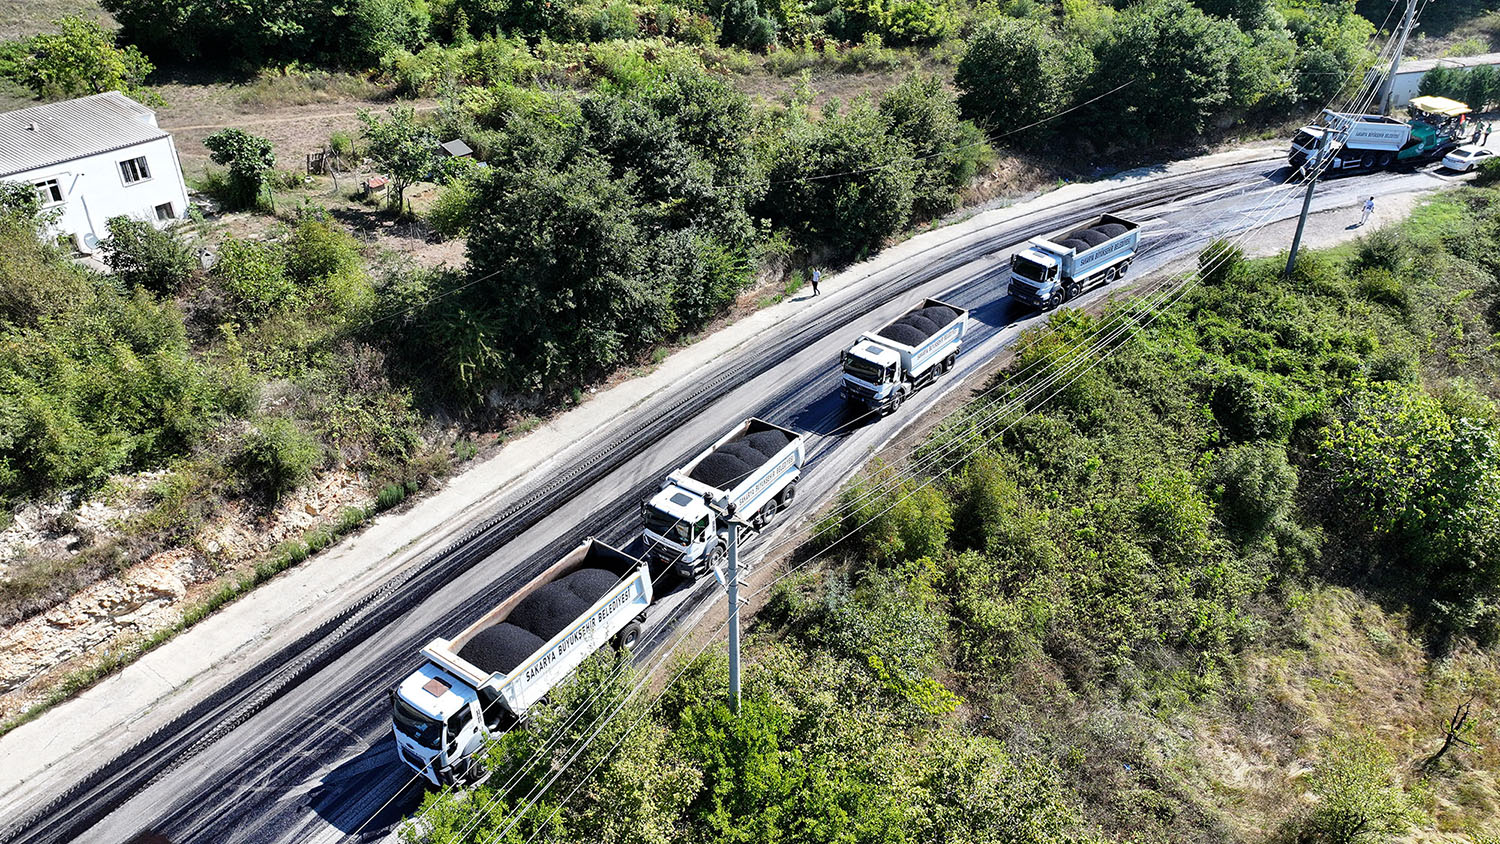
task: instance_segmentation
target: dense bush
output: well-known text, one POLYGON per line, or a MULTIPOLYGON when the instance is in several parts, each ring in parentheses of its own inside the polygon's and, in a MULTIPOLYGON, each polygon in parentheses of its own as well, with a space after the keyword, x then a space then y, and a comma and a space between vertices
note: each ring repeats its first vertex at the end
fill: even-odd
POLYGON ((295 283, 288 276, 282 250, 275 244, 229 238, 221 245, 218 259, 212 270, 212 275, 230 299, 235 314, 246 320, 259 319, 291 305, 297 294, 295 283))
POLYGON ((42 493, 79 484, 101 482, 113 472, 172 456, 194 442, 231 399, 227 388, 191 356, 181 315, 173 304, 160 302, 144 289, 126 291, 109 280, 77 268, 37 241, 31 221, 0 214, 0 498, 42 493))
POLYGON ((1376 535, 1390 540, 1393 555, 1407 573, 1423 579, 1417 590, 1429 603, 1429 615, 1447 631, 1465 632, 1500 622, 1500 441, 1496 429, 1496 408, 1480 403, 1481 417, 1469 416, 1474 407, 1449 408, 1414 384, 1384 381, 1359 390, 1339 401, 1340 410, 1323 428, 1316 455, 1334 499, 1376 535))
POLYGON ((139 287, 160 295, 172 296, 197 268, 198 262, 193 250, 171 229, 158 229, 148 221, 121 216, 107 220, 109 236, 105 243, 105 262, 115 276, 130 287, 139 287))
POLYGON ((262 421, 246 435, 243 445, 236 459, 236 467, 243 477, 255 488, 274 500, 296 489, 310 477, 313 470, 323 459, 323 453, 318 443, 291 420, 281 417, 272 417, 262 421))

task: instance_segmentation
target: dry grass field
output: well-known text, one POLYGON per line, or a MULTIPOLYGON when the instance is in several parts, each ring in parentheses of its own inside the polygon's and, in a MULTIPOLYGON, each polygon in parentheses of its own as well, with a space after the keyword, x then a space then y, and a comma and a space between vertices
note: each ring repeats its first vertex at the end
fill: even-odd
POLYGON ((71 15, 97 18, 113 29, 114 24, 109 15, 94 0, 8 0, 0 5, 0 40, 9 40, 29 36, 47 29, 50 22, 62 16, 71 15))

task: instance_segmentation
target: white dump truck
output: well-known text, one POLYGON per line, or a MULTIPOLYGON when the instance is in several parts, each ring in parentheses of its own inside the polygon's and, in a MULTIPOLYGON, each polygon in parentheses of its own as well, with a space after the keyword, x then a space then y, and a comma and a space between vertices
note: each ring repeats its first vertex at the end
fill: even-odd
POLYGON ((725 528, 715 509, 729 512, 759 528, 792 503, 805 454, 803 437, 795 431, 752 417, 744 421, 681 468, 668 475, 660 491, 643 504, 644 537, 655 559, 671 562, 683 577, 697 578, 723 563, 728 551, 725 528))
POLYGON ((921 304, 874 332, 865 333, 847 350, 842 353, 843 390, 846 400, 863 404, 872 411, 893 412, 912 392, 925 386, 954 366, 965 330, 967 310, 933 299, 926 299, 921 304))
POLYGON ((647 563, 597 540, 588 539, 452 639, 435 639, 420 652, 427 662, 392 690, 394 735, 401 760, 435 785, 472 782, 479 770, 477 760, 487 738, 505 731, 591 655, 611 642, 624 649, 636 645, 654 592, 647 563))
POLYGON ((1321 144, 1327 157, 1326 170, 1331 173, 1354 173, 1422 164, 1441 159, 1461 143, 1469 125, 1467 119, 1471 110, 1466 104, 1446 98, 1429 96, 1413 98, 1408 107, 1410 118, 1405 121, 1388 116, 1323 111, 1315 123, 1301 128, 1290 142, 1288 161, 1293 168, 1301 169, 1317 156, 1321 144))
POLYGON ((1074 298, 1090 287, 1114 281, 1126 273, 1136 253, 1140 225, 1111 214, 1105 214, 1055 240, 1035 239, 1012 258, 1009 293, 1022 304, 1041 309, 1053 308, 1074 298))

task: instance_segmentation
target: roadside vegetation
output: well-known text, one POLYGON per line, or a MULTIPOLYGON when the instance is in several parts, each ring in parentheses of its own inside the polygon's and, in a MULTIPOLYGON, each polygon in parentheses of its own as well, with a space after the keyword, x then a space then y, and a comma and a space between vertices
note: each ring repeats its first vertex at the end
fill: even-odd
POLYGON ((360 520, 347 515, 401 499, 488 443, 580 401, 587 390, 798 284, 808 268, 846 265, 973 202, 1196 148, 1228 135, 1274 127, 1348 90, 1371 62, 1372 21, 1350 2, 1154 0, 1136 4, 878 0, 601 2, 357 0, 339 5, 191 0, 105 0, 103 10, 81 7, 0 44, 0 92, 45 101, 114 89, 158 106, 206 74, 247 109, 336 101, 361 106, 344 128, 289 148, 255 125, 210 127, 181 149, 206 209, 167 234, 127 220, 110 223, 109 277, 80 268, 38 237, 33 213, 16 208, 0 226, 0 349, 0 501, 10 516, 62 503, 36 532, 64 543, 6 550, 0 581, 0 623, 33 619, 85 588, 165 551, 191 552, 196 599, 251 580, 360 520), (418 266, 379 247, 379 233, 400 228, 422 247, 451 240, 456 261, 418 266), (250 556, 229 554, 218 539, 231 515, 273 539, 250 556), (293 166, 317 146, 336 167, 332 191, 311 190, 293 166), (443 159, 434 144, 458 137, 474 148, 474 158, 443 159), (311 502, 333 487, 359 491, 326 514, 311 502), (104 525, 79 524, 86 504, 123 513, 104 525), (285 527, 295 509, 312 508, 320 524, 285 527), (367 196, 361 183, 379 173, 388 183, 367 196))
MULTIPOLYGON (((714 651, 686 662, 665 689, 649 684, 636 695, 605 653, 546 709, 534 730, 510 732, 489 755, 497 776, 463 802, 434 793, 423 808, 430 841, 526 840, 1069 841, 1383 841, 1420 830, 1490 841, 1500 800, 1496 635, 1500 630, 1500 318, 1500 192, 1460 188, 1419 209, 1409 224, 1371 233, 1350 248, 1304 255, 1290 280, 1279 277, 1283 260, 1247 261, 1223 245, 1204 253, 1205 281, 1122 347, 1023 418, 987 415, 995 400, 967 407, 935 430, 913 459, 954 453, 931 482, 879 464, 853 482, 797 560, 822 550, 817 565, 780 583, 750 628, 743 711, 735 718, 724 703, 725 663, 714 651), (1455 706, 1483 713, 1448 740, 1455 706), (525 796, 556 775, 545 799, 528 806, 525 796)), ((1097 317, 1069 311, 1027 336, 994 387, 1059 368, 1114 310, 1097 317)))

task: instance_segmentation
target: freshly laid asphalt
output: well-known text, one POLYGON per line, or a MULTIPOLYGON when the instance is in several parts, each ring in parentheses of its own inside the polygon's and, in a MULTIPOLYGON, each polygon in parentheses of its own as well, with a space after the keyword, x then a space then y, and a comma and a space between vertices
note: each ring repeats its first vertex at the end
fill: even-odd
MULTIPOLYGON (((911 239, 823 283, 821 291, 762 311, 674 355, 650 375, 612 388, 461 476, 408 513, 397 514, 225 610, 74 701, 0 739, 0 839, 15 841, 302 842, 384 839, 421 798, 390 741, 386 690, 417 666, 422 643, 462 628, 552 559, 590 534, 625 545, 639 533, 639 501, 672 469, 747 415, 755 415, 808 433, 809 455, 795 508, 779 524, 783 532, 812 512, 893 435, 962 383, 977 384, 1002 349, 1044 317, 1012 306, 1005 287, 1009 255, 1029 237, 1058 232, 1101 212, 1115 212, 1145 224, 1134 280, 1191 255, 1211 239, 1296 215, 1301 198, 1273 149, 1219 156, 1057 192, 911 239), (969 308, 971 321, 958 368, 889 417, 852 424, 839 392, 838 355, 861 333, 893 319, 925 296, 969 308)), ((1367 197, 1440 188, 1446 177, 1428 171, 1335 179, 1320 185, 1314 210, 1355 206, 1367 197)), ((717 607, 712 579, 696 585, 662 582, 669 596, 654 606, 642 659, 672 638, 677 626, 717 607)), ((747 560, 779 535, 774 530, 749 545, 747 560)), ((1086 295, 1085 303, 1119 291, 1108 288, 1086 295)))

